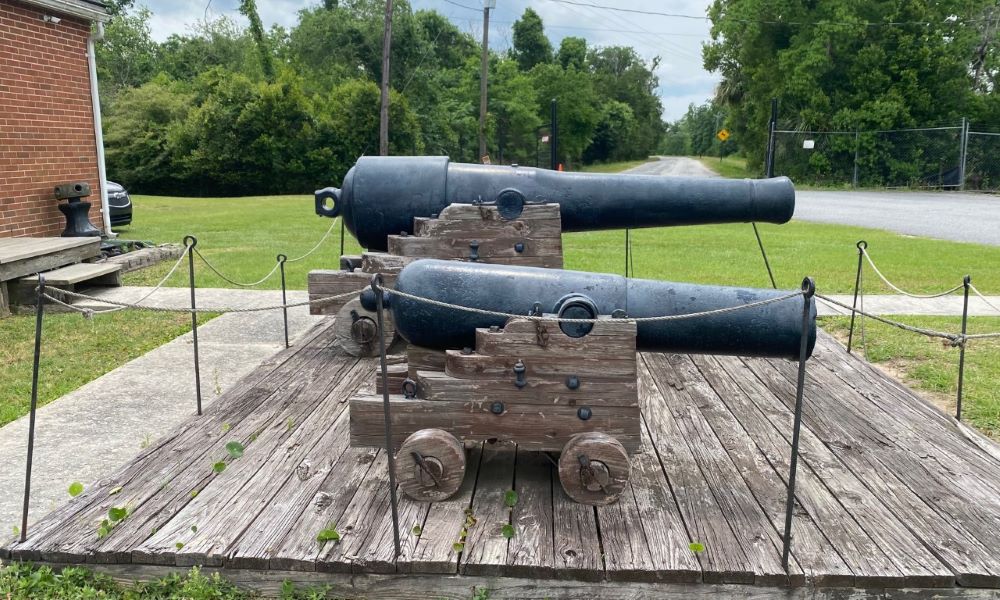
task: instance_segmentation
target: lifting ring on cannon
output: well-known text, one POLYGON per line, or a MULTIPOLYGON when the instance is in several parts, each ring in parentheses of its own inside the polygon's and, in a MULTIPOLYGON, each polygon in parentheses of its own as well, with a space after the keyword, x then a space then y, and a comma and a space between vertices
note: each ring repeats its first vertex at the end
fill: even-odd
POLYGON ((409 497, 422 502, 434 502, 444 500, 453 495, 459 488, 464 478, 466 463, 465 451, 461 442, 454 436, 440 429, 422 429, 412 434, 402 443, 396 457, 396 473, 399 486, 409 497))
POLYGON ((630 476, 630 462, 627 452, 622 444, 612 436, 599 432, 589 432, 576 435, 567 442, 563 449, 558 462, 560 482, 568 496, 579 503, 591 505, 605 505, 614 503, 625 489, 630 476))

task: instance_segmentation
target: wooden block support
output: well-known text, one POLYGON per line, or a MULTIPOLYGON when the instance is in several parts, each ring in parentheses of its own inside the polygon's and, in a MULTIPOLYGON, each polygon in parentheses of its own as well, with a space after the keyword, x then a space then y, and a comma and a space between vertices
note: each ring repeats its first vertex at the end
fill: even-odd
MULTIPOLYGON (((450 433, 467 444, 488 441, 515 443, 525 450, 560 451, 575 434, 600 431, 617 439, 631 453, 640 448, 640 420, 636 380, 635 322, 603 318, 586 337, 572 338, 563 333, 556 323, 538 323, 525 319, 513 319, 501 330, 478 329, 476 352, 446 351, 442 365, 441 353, 422 348, 409 348, 409 374, 417 383, 417 398, 409 398, 396 394, 390 397, 394 444, 398 447, 409 435, 421 429, 436 428, 450 433), (525 367, 520 387, 513 366, 519 362, 525 367)), ((382 445, 383 412, 381 396, 359 395, 351 399, 351 444, 357 446, 382 445)))

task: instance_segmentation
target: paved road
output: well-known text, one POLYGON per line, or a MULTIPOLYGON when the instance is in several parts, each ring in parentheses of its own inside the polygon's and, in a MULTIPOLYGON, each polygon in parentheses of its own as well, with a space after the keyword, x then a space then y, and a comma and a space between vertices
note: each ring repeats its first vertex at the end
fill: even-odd
MULTIPOLYGON (((800 191, 796 195, 795 219, 806 221, 859 226, 886 230, 908 235, 1000 246, 1000 199, 992 195, 950 192, 868 191, 800 191)), ((661 157, 660 161, 647 163, 628 172, 632 173, 668 175, 716 176, 696 160, 682 157, 661 157)))

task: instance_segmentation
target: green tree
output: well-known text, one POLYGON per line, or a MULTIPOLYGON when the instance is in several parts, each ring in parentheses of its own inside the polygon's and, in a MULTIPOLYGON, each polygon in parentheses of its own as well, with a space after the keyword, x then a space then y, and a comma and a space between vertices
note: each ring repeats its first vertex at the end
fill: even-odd
POLYGON ((110 21, 105 30, 105 36, 96 47, 97 57, 98 79, 102 86, 102 99, 109 100, 124 88, 138 86, 150 80, 158 71, 158 45, 152 40, 149 22, 151 13, 147 8, 143 7, 134 12, 123 12, 110 21))
POLYGON ((539 64, 552 62, 552 46, 545 34, 542 19, 532 8, 526 8, 523 14, 513 25, 513 43, 512 54, 521 70, 527 71, 539 64))
POLYGON ((560 160, 570 167, 581 159, 584 151, 590 144, 593 138, 595 128, 600 118, 600 101, 594 90, 592 79, 588 73, 572 69, 564 71, 557 63, 538 64, 530 73, 538 99, 538 113, 545 123, 549 121, 550 102, 554 97, 558 102, 558 139, 560 160))
POLYGON ((585 38, 571 37, 562 38, 557 56, 558 61, 564 69, 570 68, 583 69, 586 64, 587 46, 585 38))
MULTIPOLYGON (((953 121, 974 106, 971 64, 979 37, 970 20, 979 17, 991 0, 943 0, 935 3, 918 0, 873 0, 861 3, 845 0, 786 0, 776 3, 759 0, 715 0, 709 11, 713 40, 704 49, 705 67, 722 75, 717 99, 732 110, 731 126, 741 140, 750 165, 762 170, 771 98, 779 98, 782 127, 800 129, 889 129, 953 121)), ((821 161, 820 151, 812 156, 821 161)))
POLYGON ((182 182, 177 173, 174 142, 179 131, 193 107, 194 95, 181 84, 161 75, 139 87, 126 89, 114 99, 113 110, 105 115, 105 141, 108 175, 134 192, 166 194, 178 194, 182 182))
POLYGON ((261 66, 264 76, 268 81, 272 81, 275 75, 275 71, 272 52, 257 9, 255 0, 240 0, 240 13, 244 15, 250 22, 250 32, 258 52, 261 66))

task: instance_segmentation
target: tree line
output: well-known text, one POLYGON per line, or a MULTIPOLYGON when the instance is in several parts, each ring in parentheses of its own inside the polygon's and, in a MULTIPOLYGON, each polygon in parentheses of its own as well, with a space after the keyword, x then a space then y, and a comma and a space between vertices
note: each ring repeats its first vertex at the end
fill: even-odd
MULTIPOLYGON (((379 92, 384 4, 382 0, 328 0, 300 12, 295 27, 263 29, 252 0, 242 0, 240 8, 251 24, 246 29, 225 17, 200 22, 189 34, 172 35, 160 44, 151 38, 149 10, 131 7, 129 0, 116 0, 116 13, 98 50, 98 70, 104 114, 106 152, 109 176, 137 192, 177 195, 227 195, 301 193, 338 182, 359 155, 377 153, 379 92)), ((549 126, 550 100, 558 99, 559 159, 569 165, 645 157, 659 149, 665 129, 655 73, 658 58, 646 62, 631 46, 592 47, 581 37, 565 37, 556 49, 547 38, 541 18, 530 8, 513 24, 511 49, 489 54, 488 150, 494 162, 536 165, 540 141, 549 126)), ((390 154, 444 154, 457 161, 477 162, 480 43, 435 10, 414 11, 405 0, 396 0, 393 10, 390 111, 390 154)))
MULTIPOLYGON (((802 131, 871 131, 960 124, 963 117, 990 132, 1000 128, 1000 95, 996 94, 1000 71, 996 42, 1000 21, 1000 4, 995 0, 878 0, 714 0, 707 13, 712 23, 711 38, 703 47, 704 68, 722 75, 709 110, 724 112, 723 124, 733 133, 733 139, 747 158, 748 167, 759 174, 763 171, 771 98, 779 99, 779 129, 802 131)), ((857 152, 883 167, 906 169, 929 152, 917 141, 906 146, 878 146, 875 136, 861 136, 861 148, 855 149, 853 139, 845 137, 844 148, 813 152, 808 156, 809 172, 821 178, 836 168, 836 151, 846 155, 850 163, 857 152)), ((683 127, 673 126, 666 136, 669 144, 683 138, 683 127)), ((704 115, 693 109, 679 125, 692 126, 704 115)))

